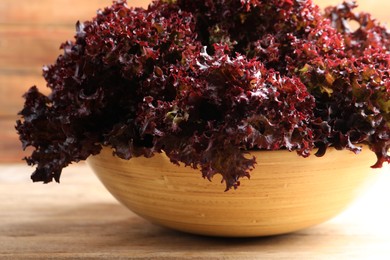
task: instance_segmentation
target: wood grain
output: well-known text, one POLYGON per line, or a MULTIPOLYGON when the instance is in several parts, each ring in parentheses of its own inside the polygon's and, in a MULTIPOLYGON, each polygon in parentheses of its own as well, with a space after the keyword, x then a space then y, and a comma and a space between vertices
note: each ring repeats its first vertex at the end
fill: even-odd
MULTIPOLYGON (((24 101, 21 97, 30 86, 37 85, 45 93, 49 92, 45 87, 45 83, 41 75, 41 69, 43 65, 52 64, 60 53, 59 47, 62 42, 73 39, 75 22, 79 20, 83 21, 95 16, 96 10, 112 4, 112 0, 93 0, 89 1, 67 0, 0 0, 0 7, 0 162, 20 161, 25 154, 21 149, 14 127, 17 112, 21 109, 24 101)), ((145 0, 129 1, 129 5, 145 7, 151 1, 145 0)))
POLYGON ((28 155, 28 152, 22 150, 22 146, 16 133, 15 127, 16 115, 15 116, 5 117, 0 117, 0 128, 1 132, 0 145, 0 163, 15 162, 21 162, 24 157, 28 155))
POLYGON ((30 73, 26 73, 20 72, 16 73, 10 72, 6 74, 0 74, 0 86, 5 86, 0 88, 0 96, 4 98, 2 98, 2 102, 0 106, 0 118, 7 118, 11 117, 16 118, 16 115, 22 108, 24 100, 22 97, 25 92, 32 86, 35 85, 39 86, 40 91, 46 94, 49 94, 49 89, 45 87, 45 82, 43 78, 40 74, 40 72, 36 72, 37 75, 30 73))
MULTIPOLYGON (((15 25, 25 24, 32 25, 72 25, 78 20, 83 21, 89 19, 95 15, 96 11, 110 5, 113 0, 90 0, 86 1, 72 0, 17 0, 19 1, 11 0, 0 0, 0 24, 15 25)), ((128 5, 131 6, 142 7, 146 7, 150 1, 146 0, 130 0, 128 5)))
POLYGON ((74 165, 64 170, 61 184, 34 184, 28 179, 32 169, 20 164, 0 165, 0 259, 145 259, 176 260, 174 259, 208 260, 225 259, 229 260, 244 259, 314 259, 318 260, 337 259, 349 260, 390 259, 390 227, 389 223, 390 212, 386 198, 390 197, 388 186, 390 175, 384 174, 364 196, 345 212, 332 220, 318 226, 288 235, 261 238, 239 239, 214 238, 190 235, 173 231, 156 226, 140 218, 117 203, 103 187, 85 164, 74 165))
POLYGON ((56 58, 61 52, 59 47, 61 43, 67 40, 73 40, 73 37, 75 29, 71 26, 65 27, 47 26, 43 28, 26 26, 8 27, 2 26, 0 29, 0 44, 2 47, 0 50, 0 60, 2 60, 0 67, 0 71, 8 72, 29 72, 35 74, 42 66, 54 63, 56 58))

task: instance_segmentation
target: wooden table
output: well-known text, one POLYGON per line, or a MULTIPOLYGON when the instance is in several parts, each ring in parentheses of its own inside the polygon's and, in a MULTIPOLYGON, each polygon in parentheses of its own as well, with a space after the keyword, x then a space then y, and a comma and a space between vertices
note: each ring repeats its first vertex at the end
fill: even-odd
MULTIPOLYGON (((361 200, 339 217, 316 227, 289 235, 266 238, 246 239, 225 239, 194 236, 167 230, 153 225, 136 216, 117 203, 103 187, 84 163, 65 169, 61 185, 54 184, 44 185, 31 183, 28 177, 32 169, 20 164, 0 164, 0 259, 59 258, 67 259, 88 258, 129 258, 148 259, 152 258, 171 259, 239 259, 279 258, 292 259, 358 259, 390 259, 390 216, 389 203, 390 193, 387 189, 390 184, 390 174, 382 176, 381 181, 361 200)), ((21 96, 29 87, 35 84, 44 89, 45 82, 41 76, 41 65, 52 63, 60 52, 58 48, 61 42, 74 37, 74 22, 91 18, 97 8, 108 6, 112 0, 0 0, 0 162, 8 162, 19 161, 23 154, 14 127, 17 112, 21 109, 23 100, 21 96)), ((373 13, 382 22, 390 22, 389 13, 390 1, 380 0, 359 0, 360 9, 373 13)), ((323 7, 341 2, 341 0, 314 0, 323 7)), ((137 0, 128 2, 133 5, 146 6, 151 0, 137 0)))
MULTIPOLYGON (((345 212, 332 220, 318 226, 292 234, 265 238, 229 239, 196 236, 172 231, 151 224, 132 213, 116 202, 96 178, 86 164, 74 165, 64 170, 61 184, 52 183, 47 185, 30 183, 29 176, 32 169, 22 164, 1 164, 0 172, 0 259, 77 259, 81 258, 92 259, 102 258, 113 259, 390 259, 390 212, 389 205, 390 191, 388 187, 390 183, 390 174, 382 174, 372 188, 359 200, 345 212)), ((390 166, 382 171, 389 173, 390 166)))

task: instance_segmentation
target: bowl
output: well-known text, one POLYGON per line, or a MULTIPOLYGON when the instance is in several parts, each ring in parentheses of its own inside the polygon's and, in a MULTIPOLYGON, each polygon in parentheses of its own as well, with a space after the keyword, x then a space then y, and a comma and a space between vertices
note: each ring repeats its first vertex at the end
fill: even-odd
POLYGON ((273 235, 287 233, 303 229, 323 222, 335 216, 347 207, 367 185, 372 182, 377 174, 369 167, 377 158, 367 147, 358 155, 346 150, 340 152, 330 148, 323 157, 310 156, 306 158, 300 157, 296 153, 284 150, 272 151, 255 151, 250 153, 258 158, 250 179, 242 179, 240 187, 225 192, 225 184, 221 182, 217 174, 211 182, 202 178, 200 171, 188 167, 173 165, 165 154, 157 154, 151 158, 142 157, 125 160, 113 156, 112 149, 105 147, 100 154, 89 158, 88 162, 102 183, 115 198, 135 213, 153 223, 176 230, 202 235, 232 237, 248 237, 273 235))

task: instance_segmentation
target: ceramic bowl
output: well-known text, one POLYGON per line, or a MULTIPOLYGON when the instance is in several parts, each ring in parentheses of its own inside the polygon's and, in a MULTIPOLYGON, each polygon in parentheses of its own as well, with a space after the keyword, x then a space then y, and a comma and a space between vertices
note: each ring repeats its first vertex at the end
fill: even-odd
POLYGON ((158 154, 151 158, 134 158, 128 161, 113 156, 110 148, 104 148, 101 153, 87 160, 100 180, 116 199, 138 215, 156 224, 173 229, 196 234, 231 237, 248 237, 281 234, 300 230, 324 222, 341 212, 357 195, 364 187, 374 179, 376 174, 369 166, 375 162, 375 155, 366 148, 358 156, 349 151, 337 151, 331 148, 321 159, 314 156, 302 158, 294 152, 282 151, 258 151, 251 153, 258 158, 256 167, 251 173, 251 179, 242 179, 238 189, 225 192, 225 184, 220 181, 219 175, 215 176, 211 182, 202 178, 200 172, 187 167, 172 164, 164 154, 158 154))

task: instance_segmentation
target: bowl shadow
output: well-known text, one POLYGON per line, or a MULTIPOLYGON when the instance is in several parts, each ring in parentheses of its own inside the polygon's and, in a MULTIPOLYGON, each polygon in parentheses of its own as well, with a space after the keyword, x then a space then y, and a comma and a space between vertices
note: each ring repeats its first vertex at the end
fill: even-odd
POLYGON ((190 234, 172 230, 155 225, 139 217, 119 204, 113 203, 93 203, 76 207, 68 206, 59 206, 42 212, 42 216, 35 220, 8 226, 2 233, 3 241, 3 253, 17 252, 21 255, 45 251, 49 254, 62 254, 66 252, 75 252, 83 256, 120 257, 151 258, 165 255, 167 259, 181 259, 185 258, 198 259, 228 259, 232 256, 248 257, 261 255, 268 256, 285 252, 286 256, 292 252, 328 243, 332 237, 316 236, 320 227, 310 229, 289 234, 265 237, 241 238, 210 237, 190 234), (42 247, 42 241, 51 241, 46 243, 42 247))

